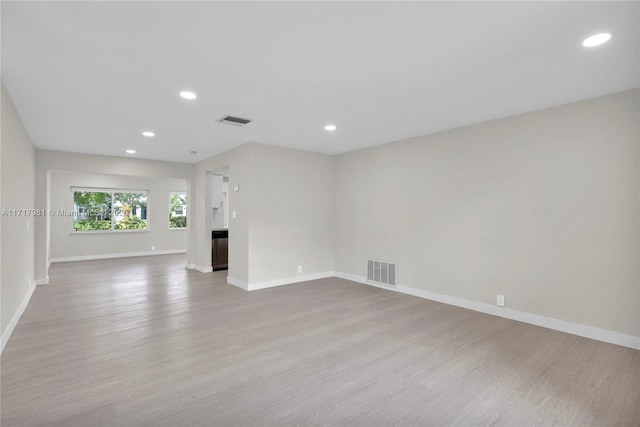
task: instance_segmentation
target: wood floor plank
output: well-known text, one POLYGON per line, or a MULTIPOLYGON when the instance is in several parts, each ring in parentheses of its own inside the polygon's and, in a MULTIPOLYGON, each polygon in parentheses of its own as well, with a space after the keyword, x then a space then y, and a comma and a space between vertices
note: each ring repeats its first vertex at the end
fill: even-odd
POLYGON ((258 426, 321 425, 344 426, 431 425, 640 426, 640 352, 559 332, 333 278, 249 292, 226 284, 226 271, 204 274, 184 269, 183 255, 162 256, 52 264, 49 286, 38 286, 1 359, 1 426, 258 426))

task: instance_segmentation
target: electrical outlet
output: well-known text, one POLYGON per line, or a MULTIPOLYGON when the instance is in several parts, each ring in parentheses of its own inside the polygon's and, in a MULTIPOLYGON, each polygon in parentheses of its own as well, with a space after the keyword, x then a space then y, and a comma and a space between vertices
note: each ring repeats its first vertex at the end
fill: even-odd
POLYGON ((27 288, 29 289, 31 286, 31 282, 29 278, 27 278, 27 288))
POLYGON ((237 215, 235 210, 233 211, 232 212, 232 218, 235 219, 237 218, 237 215))
POLYGON ((497 296, 496 304, 499 306, 503 306, 505 305, 504 296, 499 294, 497 296))
POLYGON ((298 273, 302 273, 303 271, 303 267, 302 265, 298 265, 297 269, 298 273))
POLYGON ((151 246, 151 250, 154 251, 155 251, 155 246, 151 246))

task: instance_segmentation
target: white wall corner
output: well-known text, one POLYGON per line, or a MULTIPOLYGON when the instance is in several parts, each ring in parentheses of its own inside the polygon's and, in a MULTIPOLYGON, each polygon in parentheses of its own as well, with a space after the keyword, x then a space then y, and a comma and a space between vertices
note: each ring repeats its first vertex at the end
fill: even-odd
POLYGON ((36 286, 31 285, 28 289, 21 303, 11 319, 5 331, 2 335, 0 339, 0 354, 3 352, 12 334, 25 310, 29 303, 34 291, 36 286))
POLYGON ((509 319, 592 339, 631 348, 640 350, 640 337, 623 334, 616 332, 548 317, 492 305, 415 288, 401 285, 396 287, 381 285, 367 281, 365 277, 341 272, 335 272, 336 277, 367 285, 394 291, 426 299, 509 319))

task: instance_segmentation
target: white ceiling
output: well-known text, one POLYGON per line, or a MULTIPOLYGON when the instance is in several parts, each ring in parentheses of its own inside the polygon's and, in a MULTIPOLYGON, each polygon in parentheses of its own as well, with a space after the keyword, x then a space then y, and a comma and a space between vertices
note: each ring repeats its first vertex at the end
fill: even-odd
POLYGON ((625 2, 159 2, 2 2, 2 77, 37 148, 121 156, 132 147, 140 158, 196 162, 249 141, 326 153, 338 153, 638 87, 639 83, 639 2, 625 2), (614 35, 608 44, 590 49, 580 44, 586 36, 605 30, 614 35), (225 113, 255 120, 244 128, 215 123, 225 113), (181 89, 195 90, 199 99, 188 103, 177 96, 181 89), (326 123, 334 123, 339 129, 331 134, 323 129, 326 123), (141 136, 142 130, 153 130, 157 136, 151 139, 141 136))

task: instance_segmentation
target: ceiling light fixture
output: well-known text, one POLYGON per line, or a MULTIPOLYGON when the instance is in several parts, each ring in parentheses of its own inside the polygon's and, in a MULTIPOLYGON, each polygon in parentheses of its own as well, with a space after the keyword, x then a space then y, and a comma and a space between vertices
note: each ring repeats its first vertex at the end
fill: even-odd
POLYGON ((183 99, 189 100, 193 100, 197 98, 197 96, 194 92, 188 91, 182 91, 181 90, 180 95, 183 99))
POLYGON ((605 43, 611 38, 611 34, 609 33, 600 33, 591 36, 585 39, 581 44, 585 47, 592 47, 600 45, 605 43))
POLYGON ((127 148, 126 153, 131 154, 135 154, 136 152, 137 151, 132 149, 128 149, 127 148))
POLYGON ((151 131, 146 131, 142 132, 142 135, 146 137, 154 137, 155 135, 155 133, 151 131))
POLYGON ((330 124, 328 125, 327 125, 323 128, 327 131, 334 131, 338 128, 334 125, 330 124))

